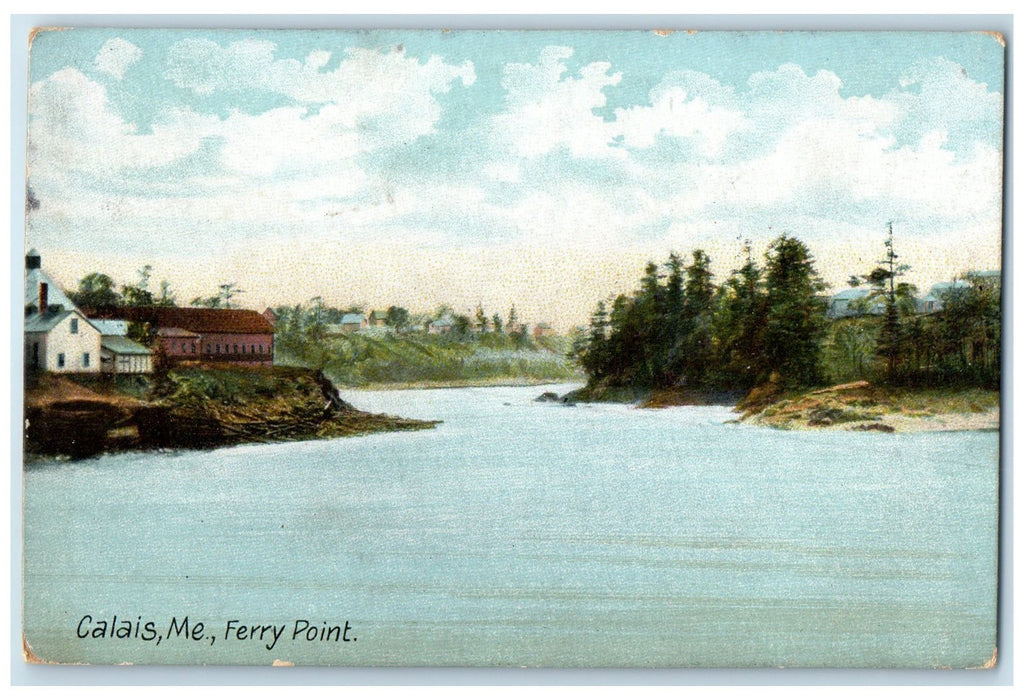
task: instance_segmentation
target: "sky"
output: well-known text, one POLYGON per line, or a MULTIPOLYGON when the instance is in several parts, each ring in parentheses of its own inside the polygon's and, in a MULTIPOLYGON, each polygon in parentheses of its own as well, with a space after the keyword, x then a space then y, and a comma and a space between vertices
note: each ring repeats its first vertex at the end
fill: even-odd
POLYGON ((27 178, 40 207, 27 214, 26 246, 42 253, 44 269, 69 288, 94 270, 131 284, 144 264, 153 265, 153 285, 166 278, 181 304, 231 281, 244 291, 236 300, 248 308, 304 303, 319 295, 329 305, 430 311, 441 305, 505 315, 513 303, 521 320, 551 323, 561 330, 586 322, 599 299, 636 289, 646 261, 706 249, 719 282, 741 265, 746 242, 758 256, 783 232, 805 241, 833 293, 881 259, 889 221, 909 280, 921 289, 972 270, 1001 267, 1004 50, 999 38, 983 33, 788 32, 163 30, 118 28, 42 31, 35 36, 30 53, 27 178))

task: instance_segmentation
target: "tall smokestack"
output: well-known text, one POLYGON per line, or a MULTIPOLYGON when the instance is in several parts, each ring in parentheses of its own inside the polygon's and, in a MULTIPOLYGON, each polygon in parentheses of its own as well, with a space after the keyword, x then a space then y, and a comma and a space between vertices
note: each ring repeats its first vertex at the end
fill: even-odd
POLYGON ((48 306, 48 284, 42 281, 39 285, 39 313, 46 313, 48 306))

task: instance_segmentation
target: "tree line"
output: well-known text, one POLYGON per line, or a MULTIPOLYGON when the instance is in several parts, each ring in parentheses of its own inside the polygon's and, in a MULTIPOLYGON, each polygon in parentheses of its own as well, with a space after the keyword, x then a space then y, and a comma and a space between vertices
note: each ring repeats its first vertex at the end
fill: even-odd
MULTIPOLYGON (((96 309, 118 307, 174 307, 178 305, 177 300, 170 283, 166 280, 161 280, 158 292, 150 288, 152 266, 147 264, 137 271, 137 279, 132 283, 118 286, 112 277, 102 272, 94 272, 87 275, 79 281, 77 289, 66 293, 75 305, 81 308, 96 309)), ((215 308, 236 308, 232 298, 244 293, 235 283, 225 283, 219 285, 217 290, 213 295, 196 297, 188 303, 192 306, 215 308)))
POLYGON ((1000 288, 970 279, 943 295, 941 312, 926 315, 916 312, 914 286, 897 281, 910 268, 898 262, 890 227, 884 255, 875 268, 850 280, 871 286, 866 302, 881 308, 881 314, 832 320, 826 317, 826 289, 808 247, 797 238, 784 234, 771 242, 761 265, 745 246, 745 263, 720 284, 715 284, 706 251, 694 250, 688 262, 673 252, 662 266, 649 262, 635 292, 599 302, 587 328, 576 335, 571 353, 587 374, 589 386, 656 388, 683 387, 700 391, 746 391, 768 381, 787 388, 813 387, 835 380, 867 379, 893 384, 998 386, 1000 373, 1000 288))

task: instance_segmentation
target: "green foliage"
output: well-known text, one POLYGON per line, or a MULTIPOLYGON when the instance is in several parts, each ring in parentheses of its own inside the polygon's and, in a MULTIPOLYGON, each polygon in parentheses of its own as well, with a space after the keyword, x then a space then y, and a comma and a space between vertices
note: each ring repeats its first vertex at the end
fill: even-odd
POLYGON ((410 324, 410 313, 404 308, 395 306, 391 306, 387 309, 386 316, 386 322, 388 326, 400 330, 404 329, 410 324))
POLYGON ((825 287, 815 271, 813 258, 804 244, 796 238, 782 235, 770 244, 767 255, 765 303, 766 308, 761 350, 765 371, 778 374, 783 384, 791 387, 816 385, 822 381, 821 356, 824 331, 824 302, 819 296, 825 287))
POLYGON ((634 295, 620 295, 612 302, 610 311, 602 300, 592 317, 588 333, 577 336, 571 353, 588 374, 590 386, 632 386, 648 388, 686 387, 708 391, 746 389, 776 373, 791 385, 807 385, 819 381, 824 308, 817 295, 823 288, 806 247, 795 239, 782 235, 769 249, 766 277, 747 250, 747 262, 720 287, 714 284, 708 254, 696 249, 688 266, 673 252, 661 273, 655 263, 649 263, 634 295))
POLYGON ((120 306, 122 302, 121 298, 116 289, 113 279, 104 273, 94 272, 87 275, 80 280, 77 291, 67 294, 76 306, 87 308, 99 308, 115 306, 120 306))
POLYGON ((315 300, 311 306, 285 307, 277 310, 278 318, 276 341, 277 360, 320 369, 336 383, 352 386, 377 384, 435 382, 485 382, 489 380, 561 380, 576 376, 575 366, 567 357, 568 339, 551 337, 532 340, 522 334, 472 333, 469 318, 456 316, 453 332, 446 335, 436 335, 414 330, 399 334, 387 329, 371 329, 342 336, 318 336, 310 330, 315 327, 317 315, 315 300))

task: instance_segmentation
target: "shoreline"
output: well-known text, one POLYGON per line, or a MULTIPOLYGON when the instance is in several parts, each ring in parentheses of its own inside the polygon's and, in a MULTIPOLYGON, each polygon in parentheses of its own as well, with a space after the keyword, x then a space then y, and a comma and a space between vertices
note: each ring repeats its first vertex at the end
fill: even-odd
POLYGON ((318 371, 292 367, 254 368, 187 368, 172 369, 164 379, 140 378, 133 388, 119 385, 117 376, 75 377, 43 373, 27 380, 23 450, 25 461, 64 455, 73 459, 97 455, 163 449, 212 449, 233 445, 281 443, 433 428, 441 421, 412 419, 363 411, 342 400, 336 387, 318 371))
POLYGON ((539 379, 531 378, 503 377, 490 379, 471 379, 446 381, 436 380, 427 380, 412 382, 399 382, 373 383, 362 385, 353 385, 337 384, 338 391, 391 391, 445 389, 477 388, 521 387, 542 386, 575 383, 585 383, 585 378, 539 379))
POLYGON ((898 433, 975 431, 999 431, 1002 424, 999 391, 979 389, 916 389, 879 387, 863 381, 849 383, 785 394, 776 390, 770 385, 756 388, 743 397, 725 392, 704 392, 676 389, 643 390, 633 387, 617 387, 581 388, 558 399, 565 403, 624 403, 644 410, 701 405, 728 405, 740 416, 727 422, 781 430, 832 430, 898 433))

